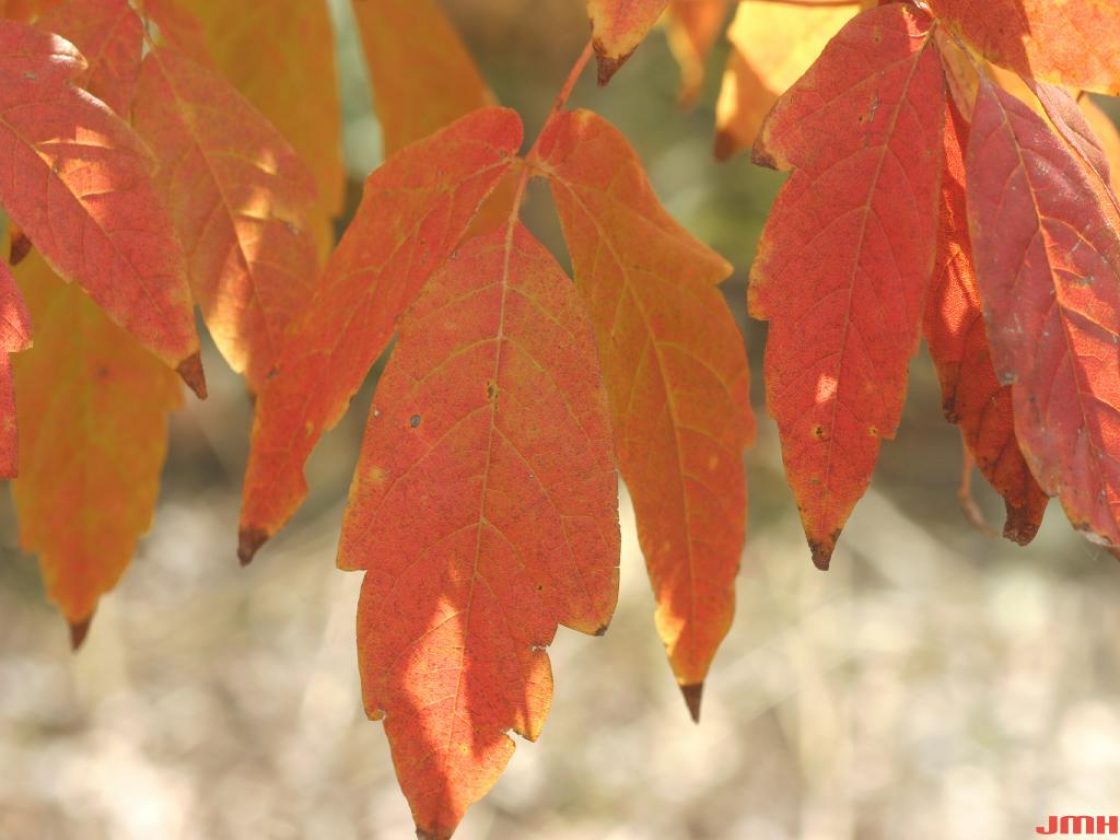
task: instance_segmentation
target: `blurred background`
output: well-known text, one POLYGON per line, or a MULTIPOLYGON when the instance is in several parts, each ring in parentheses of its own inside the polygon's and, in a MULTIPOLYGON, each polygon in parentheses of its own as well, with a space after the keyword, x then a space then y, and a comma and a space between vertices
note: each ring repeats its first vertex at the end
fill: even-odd
MULTIPOLYGON (((712 160, 713 108, 726 46, 717 46, 700 102, 688 112, 676 107, 678 72, 661 32, 655 32, 605 90, 584 79, 572 100, 614 120, 636 146, 670 212, 737 266, 724 291, 747 336, 761 433, 748 458, 750 513, 735 623, 708 680, 701 726, 692 725, 653 629, 653 602, 624 495, 621 599, 607 636, 589 639, 561 628, 551 651, 556 690, 550 719, 538 744, 520 743, 509 768, 489 797, 470 810, 457 838, 744 838, 757 839, 1025 838, 1052 814, 1115 814, 1120 806, 1120 566, 1072 532, 1056 503, 1034 544, 1023 550, 970 527, 957 507, 960 437, 942 418, 935 376, 924 350, 914 361, 905 419, 897 441, 886 445, 871 489, 850 521, 827 575, 813 569, 781 467, 776 431, 764 412, 759 368, 766 327, 745 317, 745 278, 765 213, 782 178, 738 158, 721 165, 712 160)), ((361 709, 354 643, 354 616, 361 576, 333 568, 341 512, 369 400, 368 384, 341 425, 321 443, 307 470, 313 494, 293 523, 244 571, 235 561, 236 519, 252 407, 239 381, 212 351, 205 360, 212 394, 176 415, 157 520, 116 592, 103 599, 83 650, 71 655, 67 626, 45 599, 34 557, 21 553, 9 493, 0 490, 0 838, 325 838, 342 840, 412 836, 409 809, 395 782, 384 735, 361 709)), ((501 101, 520 110, 533 134, 588 33, 581 0, 449 0, 445 4, 501 101)), ((335 3, 347 157, 355 203, 363 176, 380 161, 380 141, 356 36, 343 3, 335 3)), ((532 194, 526 218, 558 255, 564 253, 545 193, 532 194)), ((1001 526, 1002 504, 976 479, 977 500, 993 526, 1001 526)))

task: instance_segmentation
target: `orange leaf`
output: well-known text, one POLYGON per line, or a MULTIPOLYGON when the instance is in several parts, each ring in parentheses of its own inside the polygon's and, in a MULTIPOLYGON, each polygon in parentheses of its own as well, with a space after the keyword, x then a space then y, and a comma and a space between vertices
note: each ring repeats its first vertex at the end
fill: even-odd
POLYGON ((35 323, 35 346, 14 359, 23 464, 19 478, 12 484, 23 547, 38 554, 48 593, 72 626, 81 629, 91 617, 100 595, 112 589, 133 556, 138 537, 149 527, 155 505, 167 440, 167 416, 182 403, 177 378, 130 336, 109 321, 79 290, 62 283, 35 253, 16 269, 35 323))
POLYGON ((18 474, 18 440, 14 391, 9 354, 25 350, 32 345, 30 319, 21 294, 6 264, 0 260, 0 478, 12 478, 18 474))
POLYGON ((910 7, 892 4, 862 13, 843 28, 808 72, 775 106, 755 146, 755 160, 794 171, 778 197, 761 238, 750 280, 751 314, 771 321, 765 361, 768 405, 781 434, 785 465, 816 565, 826 569, 843 524, 868 486, 882 438, 893 438, 901 416, 909 358, 916 349, 923 302, 934 259, 945 93, 939 60, 930 40, 930 17, 910 7))
POLYGON ((681 69, 680 102, 686 106, 694 104, 704 80, 706 61, 722 30, 733 0, 670 0, 666 20, 669 45, 681 69))
POLYGON ((967 141, 968 127, 951 101, 945 126, 945 158, 942 182, 941 215, 935 273, 925 311, 925 336, 939 375, 946 417, 961 427, 966 443, 982 473, 1005 500, 1007 515, 1003 535, 1023 545, 1031 541, 1039 528, 1048 498, 1035 480, 1020 451, 1014 430, 1011 387, 999 385, 994 371, 973 264, 966 206, 963 146, 967 141))
POLYGON ((427 136, 467 113, 490 104, 493 99, 473 60, 453 27, 435 0, 353 0, 353 8, 357 20, 372 84, 377 114, 383 132, 385 157, 389 157, 408 144, 427 136))
POLYGON ((1117 511, 1120 506, 1120 372, 1116 326, 1120 319, 1120 238, 1093 195, 1093 186, 1083 165, 1032 109, 986 80, 981 80, 967 153, 968 213, 976 266, 997 376, 1003 384, 1012 384, 1016 432, 1024 455, 1040 485, 1051 495, 1058 495, 1074 526, 1114 546, 1120 545, 1117 511))
POLYGON ((549 710, 552 680, 547 652, 559 622, 586 633, 604 632, 617 599, 619 540, 616 473, 611 461, 609 424, 590 324, 570 281, 551 255, 519 224, 468 241, 430 281, 402 323, 399 340, 377 388, 353 485, 339 549, 340 567, 366 570, 358 616, 359 659, 366 710, 374 719, 384 718, 400 785, 408 797, 421 836, 449 837, 467 808, 494 784, 514 750, 509 730, 535 741, 549 710))
POLYGON ((587 7, 592 26, 592 37, 598 65, 598 80, 601 85, 606 84, 642 41, 668 5, 669 0, 587 0, 587 7))
POLYGON ((48 11, 58 4, 61 0, 0 0, 0 17, 15 20, 27 23, 32 21, 42 13, 48 11))
POLYGON ((677 224, 660 205, 633 150, 616 128, 589 111, 558 114, 545 129, 540 144, 544 168, 551 180, 578 287, 588 305, 598 341, 621 471, 633 498, 640 539, 658 604, 656 624, 694 717, 698 714, 700 690, 712 659, 732 620, 735 583, 745 531, 746 505, 742 451, 753 437, 754 423, 749 404, 749 374, 741 336, 717 284, 729 275, 731 266, 677 224))
POLYGON ((90 62, 88 68, 73 81, 103 101, 119 116, 128 118, 139 75, 144 35, 142 23, 125 0, 67 0, 40 18, 36 28, 59 34, 79 47, 90 62))
POLYGON ((322 433, 338 422, 371 366, 392 339, 399 317, 431 274, 446 261, 462 237, 478 207, 510 167, 522 140, 521 122, 514 111, 492 107, 472 113, 442 131, 401 151, 368 177, 361 206, 326 267, 314 299, 288 332, 276 373, 259 395, 244 486, 239 556, 247 563, 259 546, 285 523, 307 493, 302 466, 322 433))
POLYGON ((81 72, 86 64, 67 41, 14 23, 0 20, 0 172, 0 203, 60 275, 77 281, 116 323, 122 325, 168 364, 179 369, 192 387, 204 393, 193 314, 180 246, 150 178, 151 156, 135 133, 100 101, 93 99, 65 81, 81 72))
POLYGON ((274 127, 223 78, 169 47, 152 47, 144 58, 133 113, 134 125, 161 160, 156 182, 167 199, 187 255, 191 287, 216 344, 234 369, 244 373, 251 389, 258 392, 275 366, 282 334, 294 315, 305 308, 310 300, 317 270, 317 258, 307 219, 315 198, 315 184, 306 167, 274 127))
POLYGON ((753 143, 766 116, 778 98, 805 72, 831 39, 860 9, 855 0, 850 5, 841 7, 802 5, 787 5, 766 0, 741 0, 727 35, 733 50, 728 58, 717 106, 716 125, 717 129, 716 156, 723 161, 753 143))
POLYGON ((309 215, 309 225, 324 256, 333 242, 333 219, 342 209, 345 174, 342 166, 340 109, 335 71, 334 38, 326 0, 244 0, 234 3, 227 0, 192 0, 190 7, 203 26, 214 63, 224 77, 276 127, 311 170, 318 187, 318 200, 309 215))
POLYGON ((1022 75, 1110 94, 1120 94, 1120 52, 1114 47, 1120 39, 1120 4, 1113 0, 980 0, 929 0, 933 13, 959 31, 989 59, 1022 75))

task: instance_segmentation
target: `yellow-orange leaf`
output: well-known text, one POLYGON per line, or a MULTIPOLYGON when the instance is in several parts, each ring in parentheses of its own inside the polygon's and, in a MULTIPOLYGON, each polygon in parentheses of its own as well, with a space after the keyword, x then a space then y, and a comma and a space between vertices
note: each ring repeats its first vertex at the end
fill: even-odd
POLYGON ((26 306, 6 263, 0 260, 0 478, 13 478, 18 472, 18 440, 16 414, 10 355, 31 347, 31 326, 26 306))
POLYGON ((666 22, 669 45, 681 68, 680 100, 683 105, 691 105, 697 97, 705 76, 705 62, 722 29, 734 0, 670 0, 666 17, 666 22))
POLYGON ((741 0, 727 35, 732 48, 725 70, 717 106, 716 125, 717 129, 716 156, 724 160, 753 143, 766 116, 778 98, 806 71, 828 42, 859 9, 856 0, 846 6, 789 5, 762 0, 741 0))
POLYGON ((604 631, 616 603, 619 542, 616 475, 610 453, 610 431, 591 327, 570 280, 540 243, 519 224, 468 241, 432 278, 402 323, 400 338, 377 388, 352 488, 339 551, 340 567, 366 570, 358 616, 359 658, 366 712, 385 721, 399 781, 410 802, 421 837, 449 837, 466 809, 494 784, 514 749, 509 730, 535 741, 551 701, 551 674, 546 650, 559 623, 590 634, 604 631))
POLYGON ((930 279, 935 251, 945 97, 942 70, 930 37, 932 21, 925 12, 895 3, 862 13, 845 26, 801 80, 783 96, 769 116, 754 148, 755 161, 793 171, 776 200, 760 241, 750 280, 750 312, 770 322, 765 363, 768 408, 779 426, 785 465, 816 565, 826 569, 841 528, 869 483, 882 439, 893 438, 902 414, 909 358, 916 351, 923 302, 930 279))
POLYGON ((661 207, 632 148, 618 130, 590 111, 558 114, 547 126, 541 140, 542 167, 550 179, 574 267, 576 282, 588 306, 598 341, 621 472, 633 497, 640 539, 658 604, 656 622, 678 681, 694 716, 698 715, 699 693, 712 659, 732 620, 735 583, 745 531, 746 503, 742 453, 755 431, 748 396, 749 374, 741 336, 717 284, 731 273, 726 261, 687 233, 661 207))
POLYGON ((442 131, 403 150, 369 176, 358 212, 327 265, 313 301, 287 334, 275 377, 268 382, 258 399, 243 495, 239 556, 247 563, 257 548, 283 525, 306 495, 302 466, 322 433, 339 421, 350 400, 396 330, 397 321, 427 279, 450 257, 482 202, 509 169, 522 140, 521 122, 514 111, 489 107, 470 114, 442 131))
POLYGON ((1120 4, 1113 0, 929 0, 933 13, 959 31, 988 58, 1022 75, 1115 95, 1120 94, 1120 51, 1115 48, 1120 39, 1120 4))
POLYGON ((168 414, 181 404, 177 377, 125 332, 111 322, 78 289, 62 283, 35 253, 14 270, 24 291, 35 325, 35 347, 14 358, 22 463, 13 488, 23 547, 38 554, 48 593, 71 625, 82 628, 92 615, 100 596, 112 589, 131 559, 139 536, 148 529, 153 514, 166 447, 168 414))
POLYGON ((436 0, 352 0, 370 75, 378 117, 383 132, 385 157, 390 156, 403 147, 432 133, 471 111, 492 103, 492 97, 473 60, 436 0))
POLYGON ((203 26, 212 59, 222 75, 276 127, 311 170, 318 188, 318 200, 309 214, 310 226, 323 255, 333 242, 333 218, 341 212, 345 179, 341 156, 341 124, 334 56, 334 37, 326 0, 190 0, 188 6, 203 26))
POLYGON ((606 84, 638 46, 666 8, 670 0, 587 0, 587 7, 592 26, 592 36, 598 64, 598 78, 600 84, 606 84))
POLYGON ((1078 101, 1079 106, 1099 142, 1101 151, 1106 165, 1109 184, 1115 196, 1120 196, 1120 133, 1115 122, 1088 96, 1082 96, 1078 101))
POLYGON ((222 77, 169 47, 153 47, 144 58, 133 111, 134 125, 161 161, 156 182, 166 198, 187 255, 191 287, 215 342, 234 369, 244 373, 251 388, 258 392, 275 365, 284 330, 297 312, 305 309, 311 297, 317 271, 316 249, 306 219, 315 200, 315 183, 305 165, 275 128, 222 77))

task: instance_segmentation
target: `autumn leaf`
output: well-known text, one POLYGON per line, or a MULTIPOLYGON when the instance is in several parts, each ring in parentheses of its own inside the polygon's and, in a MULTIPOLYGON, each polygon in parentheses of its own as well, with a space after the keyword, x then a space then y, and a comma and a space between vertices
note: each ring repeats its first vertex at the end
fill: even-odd
POLYGON ((0 21, 0 172, 0 203, 60 275, 78 282, 108 315, 183 376, 193 389, 204 394, 205 387, 198 355, 198 342, 180 246, 149 176, 153 165, 148 150, 131 129, 99 101, 81 92, 67 81, 83 71, 86 63, 67 41, 9 21, 0 21))
POLYGON ((492 104, 493 99, 473 60, 436 0, 352 0, 371 80, 378 119, 382 127, 385 157, 389 157, 401 148, 434 132, 473 110, 492 104))
POLYGON ((334 241, 333 219, 342 211, 345 176, 342 159, 340 106, 335 72, 334 37, 326 0, 244 0, 234 3, 224 0, 191 0, 190 9, 199 20, 215 68, 276 127, 310 169, 318 189, 318 198, 307 214, 307 224, 324 258, 334 241))
POLYGON ((925 336, 939 376, 946 416, 961 427, 964 440, 982 473, 1004 499, 1007 513, 1003 536, 1023 545, 1031 541, 1039 528, 1048 499, 1035 480, 1020 451, 1014 429, 1011 388, 996 381, 974 269, 967 217, 963 149, 967 142, 968 126, 952 103, 945 122, 944 167, 941 188, 941 214, 934 274, 925 313, 925 336))
POLYGON ((1078 0, 1074 2, 1058 2, 1054 0, 928 0, 933 13, 961 33, 987 58, 1024 76, 1120 96, 1120 52, 1114 47, 1120 39, 1120 4, 1112 0, 1078 0))
POLYGON ((37 23, 38 29, 59 34, 80 48, 89 61, 88 67, 73 81, 107 104, 116 114, 127 119, 138 80, 144 35, 143 25, 126 0, 67 0, 40 18, 37 23))
POLYGON ((592 38, 598 66, 598 82, 604 86, 634 51, 667 7, 670 0, 587 0, 587 8, 592 26, 592 38))
POLYGON ((449 837, 468 806, 492 787, 513 752, 510 730, 535 741, 551 701, 551 674, 546 651, 560 623, 589 634, 604 631, 617 597, 619 540, 616 475, 610 454, 610 429, 590 324, 571 282, 550 254, 518 223, 465 243, 432 278, 402 323, 400 336, 374 398, 338 549, 341 568, 366 570, 358 617, 359 659, 366 708, 371 717, 384 719, 399 779, 422 837, 449 837))
POLYGON ((749 294, 752 315, 771 321, 765 360, 768 408, 779 426, 785 466, 816 566, 826 569, 841 528, 869 483, 882 439, 894 437, 902 411, 909 358, 916 350, 922 306, 934 259, 945 93, 939 60, 930 40, 930 16, 908 6, 889 5, 862 13, 843 28, 817 61, 773 109, 754 148, 755 161, 793 171, 771 210, 752 269, 749 294))
POLYGON ((322 433, 338 422, 376 358, 384 351, 396 329, 397 321, 427 279, 451 256, 480 204, 510 168, 522 139, 521 121, 514 111, 489 108, 474 112, 445 129, 399 152, 368 177, 361 206, 327 265, 313 300, 289 331, 279 357, 276 374, 265 386, 258 399, 243 493, 239 556, 247 563, 260 545, 279 530, 306 495, 302 466, 322 433))
POLYGON ((716 111, 716 158, 724 160, 753 143, 766 116, 780 95, 802 76, 830 40, 860 9, 855 0, 850 5, 790 5, 762 0, 741 0, 727 34, 732 50, 727 61, 716 111))
POLYGON ((1086 94, 1078 98, 1078 104, 1099 144, 1103 158, 1107 179, 1114 196, 1120 196, 1120 133, 1115 122, 1086 94))
POLYGON ((73 629, 75 642, 79 643, 101 595, 113 588, 134 554, 138 537, 148 529, 154 510, 167 443, 167 415, 182 403, 177 377, 91 303, 81 291, 60 281, 35 253, 15 270, 35 323, 35 346, 14 359, 22 463, 20 475, 12 484, 23 548, 38 554, 47 591, 73 629))
POLYGON ((276 365, 283 333, 294 316, 309 303, 318 269, 316 250, 307 221, 315 200, 315 185, 310 172, 277 130, 221 76, 168 47, 153 46, 144 57, 133 112, 133 124, 161 161, 156 181, 169 206, 186 253, 191 287, 216 344, 235 371, 244 373, 251 389, 258 392, 276 365))
POLYGON ((0 479, 15 477, 18 471, 18 437, 14 389, 9 355, 25 350, 32 345, 30 318, 24 300, 6 264, 0 261, 0 479))
POLYGON ((734 586, 745 530, 746 504, 742 451, 754 435, 748 395, 749 375, 741 336, 717 284, 729 275, 730 265, 673 221, 659 203, 632 148, 618 130, 588 110, 558 114, 545 129, 540 142, 542 171, 549 177, 573 264, 577 286, 587 305, 596 334, 610 406, 617 457, 635 507, 640 541, 657 600, 657 627, 694 718, 698 715, 702 685, 717 647, 729 629, 734 607, 734 586))
POLYGON ((1116 512, 1120 504, 1120 469, 1114 444, 1120 439, 1120 372, 1117 329, 1120 319, 1120 239, 1094 194, 1087 170, 1049 126, 1027 106, 986 80, 981 80, 967 153, 968 213, 976 266, 997 376, 1002 383, 1012 385, 1016 431, 1021 449, 1043 490, 1059 497, 1074 526, 1113 546, 1120 545, 1116 512))
POLYGON ((669 45, 681 69, 681 81, 679 99, 682 105, 691 106, 698 96, 705 76, 705 64, 712 49, 719 37, 734 0, 670 0, 665 19, 669 45))
POLYGON ((26 23, 30 23, 41 14, 58 5, 61 0, 0 0, 0 17, 26 23))

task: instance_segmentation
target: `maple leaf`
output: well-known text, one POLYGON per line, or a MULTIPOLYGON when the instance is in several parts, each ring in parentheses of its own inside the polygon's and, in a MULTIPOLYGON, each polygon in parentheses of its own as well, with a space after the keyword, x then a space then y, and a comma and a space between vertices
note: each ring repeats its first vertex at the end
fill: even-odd
POLYGON ((402 323, 399 340, 378 385, 350 495, 339 551, 339 567, 366 570, 358 616, 359 660, 367 712, 384 721, 398 775, 422 836, 448 837, 468 807, 494 784, 513 751, 509 730, 535 741, 550 707, 551 675, 546 652, 559 623, 587 633, 603 633, 617 598, 619 540, 616 475, 611 458, 609 421, 590 323, 570 281, 553 258, 519 223, 470 240, 434 275, 402 323))
POLYGON ((0 261, 0 478, 12 478, 18 474, 18 439, 16 413, 10 354, 25 350, 32 345, 30 318, 21 294, 6 264, 0 261))
POLYGON ((337 423, 375 360, 388 345, 400 317, 426 280, 451 256, 481 203, 511 167, 522 137, 521 121, 514 111, 489 108, 474 112, 441 131, 402 150, 369 176, 359 209, 327 265, 312 302, 289 329, 278 360, 276 375, 266 383, 258 399, 243 493, 239 555, 244 563, 287 521, 307 492, 301 468, 322 433, 337 423))
POLYGON ((746 504, 742 452, 755 433, 748 395, 749 374, 740 333, 717 286, 730 272, 730 266, 671 219, 658 202, 637 157, 620 132, 589 110, 558 114, 541 134, 541 165, 549 179, 573 263, 577 286, 586 302, 597 337, 621 471, 633 498, 640 540, 658 603, 656 622, 693 717, 698 716, 701 689, 712 658, 730 625, 734 607, 734 585, 745 531, 746 504))
POLYGON ((82 640, 100 595, 112 588, 132 558, 138 538, 149 527, 154 509, 167 442, 167 416, 182 403, 177 377, 90 302, 81 291, 61 282, 40 258, 33 254, 15 270, 35 323, 35 346, 14 358, 22 462, 20 475, 12 484, 23 548, 38 553, 47 591, 70 624, 75 647, 82 640))
POLYGON ((1120 367, 1116 362, 1120 314, 1120 239, 1099 202, 1090 200, 1095 191, 1084 165, 1029 107, 982 78, 975 107, 966 161, 968 214, 976 266, 996 371, 1001 382, 1012 385, 1016 431, 1020 446, 1040 486, 1051 495, 1058 495, 1074 526, 1113 546, 1120 545, 1116 511, 1120 504, 1120 467, 1113 444, 1120 438, 1120 367))
POLYGON ((893 438, 901 415, 909 357, 916 351, 922 305, 933 264, 942 149, 944 86, 939 60, 930 38, 931 17, 907 6, 889 5, 863 12, 840 31, 813 66, 776 104, 755 146, 755 161, 794 171, 777 198, 760 241, 750 280, 749 299, 752 315, 771 321, 765 359, 767 403, 780 431, 785 466, 816 565, 826 569, 842 526, 869 483, 882 438, 893 438))
POLYGON ((132 115, 137 130, 159 157, 157 184, 166 197, 187 255, 191 287, 215 342, 234 370, 244 373, 251 389, 258 392, 276 365, 283 332, 293 318, 310 300, 317 273, 317 251, 306 222, 316 196, 313 176, 277 130, 222 77, 170 47, 153 46, 144 57, 132 115))
POLYGON ((598 66, 598 80, 600 85, 605 85, 634 51, 667 7, 670 0, 587 0, 587 8, 592 27, 592 38, 598 66))
POLYGON ((336 82, 333 32, 326 0, 243 0, 234 4, 226 0, 192 0, 190 7, 205 34, 208 53, 218 71, 275 126, 311 171, 318 190, 317 200, 305 213, 306 223, 315 238, 320 255, 326 256, 334 242, 333 220, 342 210, 345 179, 342 158, 340 106, 336 82))
POLYGON ((985 57, 1022 75, 1120 96, 1120 53, 1114 46, 1120 39, 1120 5, 1113 0, 1079 0, 1075 2, 1056 2, 1052 0, 928 0, 933 13, 967 38, 985 57))
POLYGON ((966 203, 963 145, 967 142, 967 123, 950 101, 945 127, 944 156, 940 221, 934 276, 926 306, 924 329, 927 343, 939 376, 946 416, 961 427, 964 440, 982 473, 1005 500, 1007 515, 1003 535, 1023 545, 1031 541, 1039 528, 1048 499, 1035 480, 1020 451, 1014 430, 1011 388, 998 382, 993 366, 973 264, 966 203))
POLYGON ((724 160, 753 143, 766 116, 780 95, 802 76, 830 40, 859 10, 856 0, 845 6, 786 5, 765 0, 741 0, 727 34, 732 50, 728 58, 717 103, 715 152, 717 159, 724 160))
POLYGON ((86 65, 73 46, 60 38, 10 21, 0 21, 0 167, 7 175, 0 180, 0 203, 60 275, 78 282, 115 322, 123 326, 181 375, 201 395, 205 390, 181 248, 149 176, 153 165, 149 151, 131 129, 100 102, 69 83, 86 65))
POLYGON ((471 111, 493 104, 493 97, 462 41, 435 0, 352 0, 372 85, 378 119, 382 127, 384 154, 387 158, 407 145, 431 134, 471 111))

